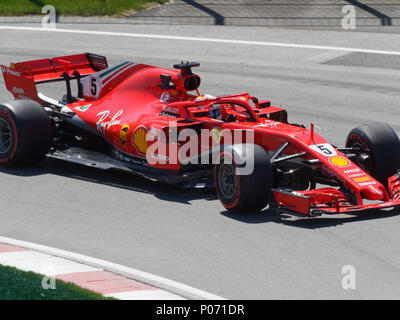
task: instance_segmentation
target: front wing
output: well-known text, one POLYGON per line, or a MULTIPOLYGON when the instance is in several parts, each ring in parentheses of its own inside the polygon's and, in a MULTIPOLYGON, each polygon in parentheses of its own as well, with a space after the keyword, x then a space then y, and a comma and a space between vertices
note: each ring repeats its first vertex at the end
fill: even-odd
POLYGON ((400 207, 400 174, 397 173, 388 179, 388 183, 390 198, 387 200, 369 204, 355 204, 342 192, 334 188, 327 188, 305 191, 294 191, 286 189, 274 189, 271 191, 274 203, 278 207, 296 213, 307 216, 314 216, 324 214, 331 214, 348 213, 371 210, 400 207))

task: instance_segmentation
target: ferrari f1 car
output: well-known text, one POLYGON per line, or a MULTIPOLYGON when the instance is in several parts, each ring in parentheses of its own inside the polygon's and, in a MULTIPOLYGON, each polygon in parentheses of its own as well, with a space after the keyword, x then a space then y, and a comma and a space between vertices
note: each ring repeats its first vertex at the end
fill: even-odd
POLYGON ((213 180, 217 195, 226 209, 240 212, 258 211, 269 205, 306 216, 352 212, 400 206, 400 144, 396 133, 387 124, 375 123, 360 126, 349 132, 345 147, 339 148, 327 142, 310 127, 289 123, 286 110, 272 106, 269 100, 260 100, 246 93, 214 97, 199 94, 200 77, 191 71, 198 63, 182 63, 174 65, 174 69, 161 68, 128 61, 109 67, 105 57, 88 53, 17 63, 1 67, 7 89, 13 94, 15 100, 0 105, 0 162, 4 165, 32 164, 46 156, 103 169, 120 169, 135 173, 149 179, 166 183, 197 186, 213 180), (56 81, 65 82, 66 94, 56 100, 37 91, 42 84, 56 81), (242 138, 238 140, 228 138, 229 134, 242 138), (239 171, 245 168, 251 168, 246 173, 239 171))

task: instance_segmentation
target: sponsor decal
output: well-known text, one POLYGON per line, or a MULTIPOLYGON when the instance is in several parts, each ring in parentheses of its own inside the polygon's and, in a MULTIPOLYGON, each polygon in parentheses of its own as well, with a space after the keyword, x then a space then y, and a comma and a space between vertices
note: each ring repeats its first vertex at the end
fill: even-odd
POLYGON ((323 144, 318 144, 309 146, 309 148, 325 156, 336 156, 337 154, 336 150, 334 148, 331 144, 327 143, 321 143, 323 144))
POLYGON ((365 182, 359 183, 359 186, 364 186, 371 185, 375 184, 375 181, 367 181, 369 182, 365 182))
POLYGON ((362 172, 360 173, 352 174, 348 175, 348 178, 351 178, 363 176, 366 174, 362 172))
POLYGON ((341 167, 346 167, 351 165, 350 161, 347 158, 340 156, 329 157, 329 162, 334 165, 341 167))
POLYGON ((361 182, 369 181, 371 180, 370 177, 366 176, 362 177, 356 178, 353 180, 358 183, 361 182))
POLYGON ((117 118, 119 118, 123 112, 123 110, 119 110, 111 119, 112 120, 105 121, 107 120, 110 114, 109 110, 101 112, 96 115, 101 117, 100 118, 96 123, 97 129, 100 133, 105 134, 110 128, 111 127, 115 125, 120 124, 121 120, 117 118))
POLYGON ((133 156, 128 155, 118 151, 119 150, 114 149, 114 153, 117 159, 118 159, 125 162, 137 165, 148 166, 147 162, 143 159, 136 158, 133 156))
POLYGON ((356 169, 352 169, 346 170, 344 172, 345 174, 359 172, 362 170, 358 168, 354 168, 356 169))
POLYGON ((346 186, 346 180, 340 176, 340 175, 330 168, 324 165, 322 165, 322 171, 323 169, 326 173, 340 182, 345 186, 346 186))
POLYGON ((11 70, 14 68, 14 64, 11 64, 11 69, 4 66, 1 66, 1 69, 3 74, 6 73, 13 76, 20 77, 21 77, 21 73, 11 70))
POLYGON ((14 92, 12 93, 20 94, 24 94, 24 89, 22 88, 13 87, 12 91, 14 92))
POLYGON ((136 128, 132 136, 133 145, 135 146, 138 152, 142 154, 146 154, 147 148, 147 135, 148 131, 146 127, 142 126, 140 126, 136 128))
POLYGON ((159 162, 167 162, 169 161, 169 157, 165 155, 150 153, 151 158, 152 158, 158 161, 159 162))
POLYGON ((121 128, 119 138, 120 136, 120 142, 122 146, 125 146, 127 141, 127 133, 130 127, 129 125, 125 125, 121 128))
POLYGON ((76 107, 75 108, 75 109, 80 111, 83 112, 87 111, 91 106, 91 104, 87 104, 89 105, 84 105, 76 107))
POLYGON ((210 130, 212 131, 211 132, 213 140, 218 144, 219 144, 223 135, 223 132, 221 128, 214 128, 210 130))
POLYGON ((162 112, 170 113, 174 114, 179 115, 180 113, 178 108, 174 108, 169 106, 164 106, 162 110, 162 112))
POLYGON ((163 92, 160 97, 160 102, 169 102, 170 98, 170 94, 167 92, 163 92))

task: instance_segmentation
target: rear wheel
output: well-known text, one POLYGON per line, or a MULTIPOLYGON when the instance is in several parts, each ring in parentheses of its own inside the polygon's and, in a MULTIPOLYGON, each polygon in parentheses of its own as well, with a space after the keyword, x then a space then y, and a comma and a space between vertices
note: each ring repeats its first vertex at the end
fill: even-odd
POLYGON ((37 102, 30 100, 19 100, 0 105, 0 163, 10 165, 14 165, 31 164, 41 160, 48 151, 50 147, 51 135, 51 129, 49 117, 43 107, 37 102))
POLYGON ((350 147, 359 149, 358 155, 355 163, 387 187, 387 178, 395 174, 397 169, 400 168, 400 142, 398 136, 388 124, 378 123, 365 124, 355 128, 349 133, 346 143, 346 147, 350 147))
POLYGON ((226 209, 236 212, 252 212, 262 210, 269 202, 269 192, 273 185, 273 173, 269 155, 259 145, 235 145, 220 154, 217 163, 214 168, 214 182, 218 198, 226 209), (253 163, 253 170, 250 172, 241 171, 245 174, 237 173, 247 165, 249 169, 253 163))

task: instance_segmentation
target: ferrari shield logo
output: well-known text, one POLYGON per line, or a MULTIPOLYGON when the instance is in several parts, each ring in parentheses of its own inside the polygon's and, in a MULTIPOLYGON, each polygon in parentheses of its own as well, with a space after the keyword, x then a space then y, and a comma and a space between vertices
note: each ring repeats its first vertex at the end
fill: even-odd
POLYGON ((122 146, 125 146, 127 141, 127 133, 129 130, 129 125, 125 125, 121 128, 120 135, 120 142, 122 146))

